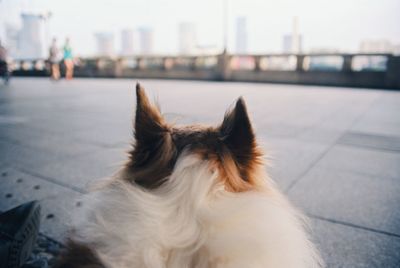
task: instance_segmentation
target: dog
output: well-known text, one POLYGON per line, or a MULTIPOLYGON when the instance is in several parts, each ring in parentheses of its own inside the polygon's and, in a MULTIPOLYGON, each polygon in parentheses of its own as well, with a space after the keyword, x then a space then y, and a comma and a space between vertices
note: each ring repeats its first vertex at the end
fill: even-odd
POLYGON ((294 208, 266 174, 263 159, 263 154, 258 145, 243 97, 239 98, 232 109, 227 111, 221 124, 215 127, 198 125, 178 126, 167 123, 157 106, 150 102, 143 88, 137 83, 136 88, 137 103, 134 125, 134 143, 127 162, 120 171, 88 195, 75 224, 64 253, 56 267, 67 267, 90 268, 99 267, 122 268, 263 268, 313 268, 324 266, 308 235, 304 216, 294 208))

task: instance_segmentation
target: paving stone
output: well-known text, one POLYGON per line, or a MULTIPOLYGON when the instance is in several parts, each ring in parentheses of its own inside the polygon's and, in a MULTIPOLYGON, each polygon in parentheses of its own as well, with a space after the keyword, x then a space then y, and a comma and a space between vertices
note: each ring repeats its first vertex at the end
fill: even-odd
POLYGON ((70 134, 75 138, 83 143, 94 144, 107 147, 117 147, 126 144, 130 143, 133 139, 132 120, 128 120, 123 124, 110 124, 106 122, 101 122, 94 128, 89 129, 75 132, 70 134))
POLYGON ((320 126, 312 127, 303 130, 300 134, 296 136, 296 140, 314 143, 319 143, 324 145, 328 144, 332 144, 336 143, 338 139, 342 136, 345 131, 346 128, 327 127, 318 125, 320 126))
POLYGON ((81 141, 79 141, 70 136, 64 135, 60 135, 56 133, 48 131, 45 131, 25 125, 0 127, 0 136, 3 140, 23 147, 27 147, 31 149, 35 149, 37 151, 45 151, 59 155, 68 156, 74 156, 96 150, 100 147, 81 141))
POLYGON ((63 240, 66 231, 71 220, 71 215, 75 209, 79 209, 76 205, 76 201, 80 198, 81 194, 72 190, 42 179, 19 171, 11 168, 1 170, 2 175, 5 171, 8 175, 0 177, 1 182, 0 193, 0 210, 4 211, 26 202, 34 200, 39 200, 42 208, 41 212, 41 232, 59 241, 63 240))
POLYGON ((54 162, 41 168, 38 173, 46 177, 50 177, 65 184, 77 187, 83 191, 87 189, 92 181, 110 176, 118 170, 128 158, 127 153, 129 146, 124 147, 126 148, 101 148, 96 151, 80 156, 67 159, 63 161, 54 162))
POLYGON ((400 123, 388 122, 381 121, 377 120, 366 119, 362 119, 353 126, 351 127, 351 131, 367 133, 378 135, 380 135, 395 136, 400 137, 400 123))
POLYGON ((385 150, 400 153, 400 137, 382 135, 370 134, 359 132, 355 132, 349 131, 344 134, 337 142, 341 144, 359 147, 363 147, 369 149, 385 150))
POLYGON ((345 222, 385 232, 396 234, 400 237, 400 211, 398 210, 400 202, 400 181, 396 178, 372 177, 351 172, 328 169, 321 168, 317 166, 304 177, 289 191, 289 195, 295 204, 299 206, 309 214, 345 222))
POLYGON ((255 121, 254 124, 256 133, 258 138, 261 138, 266 140, 267 141, 270 139, 278 138, 289 139, 295 139, 306 129, 304 126, 298 125, 293 125, 286 123, 278 123, 264 122, 260 121, 255 121))
POLYGON ((378 135, 391 136, 395 136, 400 137, 400 120, 399 116, 397 116, 400 105, 400 102, 397 96, 399 92, 384 92, 386 93, 381 95, 378 101, 374 102, 371 106, 362 116, 358 122, 353 126, 351 127, 351 131, 368 133, 378 135))
POLYGON ((267 167, 268 172, 271 176, 283 190, 287 189, 297 178, 307 171, 310 166, 328 149, 329 144, 323 144, 307 142, 301 142, 291 139, 270 139, 261 137, 261 143, 264 149, 269 167, 267 167))
POLYGON ((369 149, 351 146, 341 145, 336 145, 319 161, 318 165, 325 168, 330 168, 334 170, 344 170, 357 173, 364 174, 368 176, 383 178, 389 177, 390 178, 400 178, 400 154, 398 153, 386 151, 369 149))
POLYGON ((357 268, 396 268, 400 266, 400 238, 372 232, 360 229, 319 220, 311 220, 316 243, 326 264, 326 267, 335 268, 342 268, 346 267, 357 268))
POLYGON ((40 150, 32 148, 22 145, 9 142, 5 139, 0 139, 0 158, 2 162, 12 166, 26 169, 31 170, 40 170, 40 168, 55 162, 64 159, 69 155, 63 152, 50 151, 46 150, 40 150))

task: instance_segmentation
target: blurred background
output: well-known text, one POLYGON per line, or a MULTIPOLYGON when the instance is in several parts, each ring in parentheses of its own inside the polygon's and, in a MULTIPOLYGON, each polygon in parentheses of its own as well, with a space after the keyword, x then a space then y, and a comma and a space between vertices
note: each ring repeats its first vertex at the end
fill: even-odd
POLYGON ((170 1, 158 0, 138 1, 118 0, 81 1, 15 0, 2 0, 0 18, 2 40, 10 50, 10 56, 17 58, 42 58, 47 56, 47 50, 53 36, 62 41, 67 37, 71 38, 76 55, 80 57, 133 55, 151 54, 156 55, 168 55, 189 54, 197 55, 219 53, 225 48, 230 52, 238 54, 295 53, 358 53, 400 53, 399 0, 368 1, 360 0, 350 1, 340 0, 336 1, 316 0, 293 1, 289 0, 275 1, 249 0, 218 0, 190 1, 178 0, 170 1))
POLYGON ((62 246, 74 213, 86 202, 82 198, 92 183, 116 172, 123 164, 132 141, 132 118, 135 107, 134 84, 139 80, 150 97, 158 99, 166 119, 183 124, 202 123, 219 124, 227 108, 241 95, 246 100, 260 144, 267 154, 269 164, 267 170, 278 186, 310 219, 312 237, 328 267, 400 267, 400 0, 338 0, 334 1, 320 0, 205 0, 201 1, 173 0, 102 0, 90 1, 68 0, 0 0, 0 72, 5 82, 0 84, 0 212, 34 199, 39 200, 42 207, 40 234, 33 252, 24 267, 51 267, 62 246))
MULTIPOLYGON (((242 0, 168 1, 157 0, 143 1, 92 1, 1 0, 0 5, 0 37, 6 50, 10 70, 16 75, 45 76, 51 73, 49 49, 53 46, 62 50, 67 43, 75 68, 75 77, 114 77, 165 78, 314 84, 384 88, 400 88, 400 82, 394 70, 399 69, 399 57, 394 57, 400 53, 399 4, 398 0, 368 1, 359 0, 350 2, 341 0, 335 2, 314 0, 298 1, 246 1, 242 0), (287 73, 287 71, 331 71, 324 74, 322 81, 312 74, 287 73), (356 71, 357 78, 342 75, 347 71, 356 71), (374 71, 367 75, 361 71, 374 71), (340 75, 331 72, 343 71, 340 75), (261 74, 257 71, 271 72, 261 74)), ((61 61, 61 73, 66 69, 65 61, 61 61)))

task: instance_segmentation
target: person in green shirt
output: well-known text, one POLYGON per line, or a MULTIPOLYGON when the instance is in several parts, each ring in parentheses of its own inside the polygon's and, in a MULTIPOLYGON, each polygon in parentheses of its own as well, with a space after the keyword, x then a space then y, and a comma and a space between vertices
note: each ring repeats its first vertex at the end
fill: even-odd
POLYGON ((64 55, 63 60, 64 58, 64 62, 66 69, 65 79, 69 80, 73 78, 74 63, 73 58, 72 49, 70 45, 70 41, 67 37, 63 48, 64 55))

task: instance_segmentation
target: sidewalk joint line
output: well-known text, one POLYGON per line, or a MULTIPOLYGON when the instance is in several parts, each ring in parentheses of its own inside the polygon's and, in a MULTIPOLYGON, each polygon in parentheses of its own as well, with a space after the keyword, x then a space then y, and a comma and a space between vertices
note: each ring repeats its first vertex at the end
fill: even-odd
POLYGON ((329 222, 335 224, 343 225, 344 226, 351 227, 368 231, 372 232, 386 235, 395 237, 400 238, 400 234, 393 233, 376 229, 374 228, 366 227, 351 223, 333 219, 319 216, 311 214, 307 214, 308 217, 311 218, 329 222))

